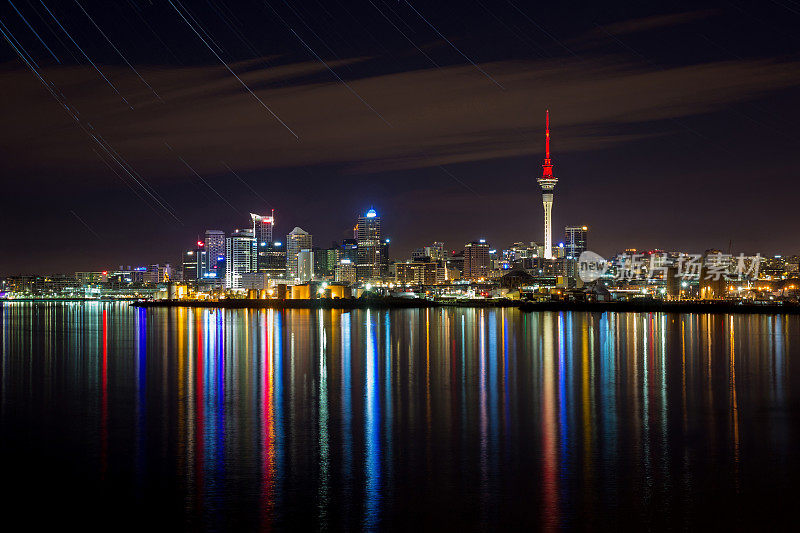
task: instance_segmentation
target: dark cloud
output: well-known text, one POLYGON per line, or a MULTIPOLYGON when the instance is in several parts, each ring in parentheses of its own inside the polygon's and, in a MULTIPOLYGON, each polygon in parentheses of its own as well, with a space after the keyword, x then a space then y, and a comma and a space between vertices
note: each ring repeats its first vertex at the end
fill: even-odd
MULTIPOLYGON (((631 125, 701 114, 800 83, 800 69, 796 63, 758 60, 710 63, 659 70, 646 69, 612 58, 591 62, 495 62, 482 65, 507 88, 501 91, 467 65, 366 77, 349 82, 349 86, 391 123, 390 127, 340 83, 333 81, 296 81, 323 72, 320 63, 289 64, 267 69, 254 68, 258 61, 233 66, 264 102, 301 137, 298 142, 227 73, 216 67, 141 69, 165 101, 161 104, 124 68, 103 68, 135 105, 133 111, 125 109, 106 85, 95 83, 93 72, 76 67, 46 70, 47 77, 55 81, 85 121, 104 136, 132 165, 162 179, 184 176, 187 170, 175 162, 179 153, 200 173, 220 173, 223 160, 239 171, 335 164, 355 172, 373 172, 539 154, 544 108, 552 109, 555 145, 561 154, 620 145, 659 133, 631 132, 631 125)), ((23 70, 5 68, 2 81, 9 89, 0 109, 13 125, 0 133, 2 148, 15 156, 6 166, 95 172, 97 165, 89 140, 77 130, 67 115, 58 113, 58 104, 23 70)))
POLYGON ((698 21, 718 14, 720 12, 715 9, 705 9, 676 13, 657 15, 617 22, 605 25, 595 34, 600 35, 604 31, 616 35, 624 35, 680 25, 698 21))

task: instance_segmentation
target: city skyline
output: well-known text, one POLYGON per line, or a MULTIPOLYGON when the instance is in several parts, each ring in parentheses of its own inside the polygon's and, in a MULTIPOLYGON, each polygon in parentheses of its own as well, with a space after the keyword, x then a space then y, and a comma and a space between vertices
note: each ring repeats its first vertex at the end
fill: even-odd
POLYGON ((10 125, 3 134, 2 183, 6 197, 2 218, 12 253, 0 257, 0 274, 75 271, 137 261, 146 264, 168 260, 206 228, 238 228, 248 213, 278 212, 277 236, 302 226, 320 243, 348 238, 354 216, 372 204, 379 208, 396 257, 406 257, 416 247, 440 240, 453 249, 482 236, 497 244, 540 239, 542 229, 536 177, 542 157, 541 110, 550 109, 557 118, 559 182, 553 225, 556 237, 567 224, 586 223, 592 228, 592 248, 606 256, 628 247, 696 250, 732 248, 765 255, 797 253, 800 241, 781 229, 794 223, 796 111, 800 72, 792 51, 800 44, 783 7, 744 5, 739 9, 685 2, 664 9, 622 1, 601 12, 572 12, 562 5, 539 14, 512 3, 487 10, 479 4, 460 6, 460 14, 476 31, 466 31, 440 7, 402 3, 390 12, 383 3, 343 15, 332 28, 313 9, 300 18, 285 6, 269 9, 242 2, 237 23, 207 8, 194 7, 193 16, 215 40, 208 49, 173 5, 166 2, 107 10, 99 2, 83 2, 87 15, 74 4, 18 6, 25 20, 6 4, 0 11, 9 39, 0 55, 0 69, 7 98, 0 105, 10 125), (127 162, 144 185, 138 186, 61 106, 60 97, 127 162), (22 61, 26 57, 58 91, 54 98, 22 61), (37 238, 56 225, 62 233, 43 246, 37 238), (297 134, 297 139, 257 101, 261 101, 297 134))
POLYGON ((0 1, 0 231, 0 458, 10 514, 35 527, 211 531, 582 530, 756 529, 794 519, 794 488, 800 480, 800 366, 800 236, 796 233, 800 155, 800 0, 708 0, 577 2, 374 0, 359 1, 179 0, 0 1))
MULTIPOLYGON (((309 237, 313 234, 296 225, 289 234, 275 233, 269 242, 260 242, 255 237, 259 223, 269 223, 269 229, 265 234, 272 235, 275 230, 275 210, 271 208, 271 216, 250 214, 251 226, 244 228, 233 227, 229 230, 209 229, 196 231, 199 240, 177 243, 172 247, 178 251, 152 261, 129 257, 118 261, 95 264, 90 268, 79 269, 66 267, 60 271, 52 270, 26 271, 7 273, 0 272, 0 275, 40 275, 88 272, 97 272, 118 267, 122 270, 165 265, 183 269, 186 261, 186 254, 192 254, 191 261, 199 279, 204 278, 206 273, 214 273, 209 277, 216 278, 217 262, 224 271, 230 251, 226 249, 226 241, 241 237, 252 241, 252 258, 249 254, 247 261, 252 263, 249 271, 256 272, 259 247, 275 245, 284 251, 291 239, 292 234, 298 232, 309 237), (194 253, 201 254, 203 259, 195 259, 194 253), (197 260, 201 261, 202 266, 198 267, 194 265, 197 260)), ((541 258, 554 261, 566 255, 576 260, 584 250, 596 251, 597 246, 586 247, 586 236, 589 226, 567 224, 555 229, 555 238, 551 240, 551 251, 563 249, 562 256, 551 253, 550 258, 546 256, 546 239, 539 239, 535 236, 510 241, 500 242, 484 238, 483 234, 463 242, 456 241, 448 243, 436 240, 432 235, 428 240, 415 243, 407 250, 402 250, 376 260, 397 263, 415 261, 415 254, 422 250, 431 249, 430 242, 441 245, 446 257, 457 254, 463 254, 473 245, 491 242, 492 252, 496 253, 513 250, 518 244, 535 245, 542 250, 541 258), (582 247, 570 242, 575 231, 582 233, 582 247), (577 250, 576 256, 569 255, 569 250, 577 250)), ((732 239, 727 247, 719 246, 694 250, 687 247, 664 248, 656 246, 634 247, 620 244, 605 255, 612 256, 635 252, 646 255, 650 253, 666 253, 691 255, 697 252, 707 252, 725 249, 739 253, 746 253, 740 248, 733 249, 732 239)), ((323 244, 300 246, 296 250, 327 250, 326 245, 343 246, 350 240, 355 250, 357 238, 344 237, 340 239, 321 240, 323 244)), ((748 252, 748 257, 756 255, 765 258, 795 257, 799 254, 795 250, 782 254, 764 254, 757 250, 748 252)), ((358 221, 377 217, 379 222, 383 219, 371 206, 365 213, 355 216, 358 221)), ((288 274, 297 268, 296 258, 292 267, 291 260, 285 269, 288 274)), ((222 276, 222 283, 230 288, 238 287, 222 276)), ((359 223, 349 231, 352 236, 357 235, 359 223)), ((592 240, 596 237, 593 231, 592 240)), ((392 247, 395 241, 392 237, 392 247)))

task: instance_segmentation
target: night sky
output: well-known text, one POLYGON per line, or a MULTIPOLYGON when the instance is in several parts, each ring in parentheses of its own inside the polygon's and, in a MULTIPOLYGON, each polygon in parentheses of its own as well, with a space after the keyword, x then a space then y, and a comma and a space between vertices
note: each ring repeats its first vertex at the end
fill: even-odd
POLYGON ((0 186, 1 274, 90 270, 176 261, 207 228, 228 230, 249 225, 249 213, 275 210, 279 237, 298 225, 313 234, 316 246, 351 237, 357 214, 373 206, 381 216, 395 258, 405 258, 411 249, 440 240, 451 250, 480 237, 499 249, 518 241, 542 241, 541 169, 545 109, 550 109, 555 172, 554 241, 561 241, 564 224, 588 224, 590 249, 606 255, 631 247, 701 252, 708 248, 765 254, 800 252, 797 209, 800 130, 800 2, 793 0, 696 2, 532 2, 496 0, 415 2, 389 0, 275 1, 168 0, 138 1, 4 0, 0 9, 1 26, 49 86, 38 79, 4 38, 0 50, 0 186))

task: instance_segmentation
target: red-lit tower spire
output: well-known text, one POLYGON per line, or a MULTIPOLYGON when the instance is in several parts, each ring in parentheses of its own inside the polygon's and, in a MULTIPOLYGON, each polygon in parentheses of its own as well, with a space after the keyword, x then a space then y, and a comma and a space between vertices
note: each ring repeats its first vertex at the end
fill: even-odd
POLYGON ((549 117, 549 110, 547 110, 546 115, 545 150, 545 158, 542 166, 543 170, 542 176, 537 180, 542 189, 542 193, 544 212, 544 257, 547 259, 552 259, 552 242, 551 213, 553 201, 553 190, 559 179, 553 175, 553 167, 550 156, 550 140, 549 117))
POLYGON ((542 166, 543 170, 542 178, 538 180, 544 189, 550 183, 542 183, 543 181, 548 182, 552 180, 553 182, 550 188, 552 188, 557 180, 553 175, 553 167, 550 155, 550 140, 549 117, 549 109, 546 113, 545 149, 545 158, 542 166))
POLYGON ((552 167, 550 155, 550 141, 549 118, 549 110, 547 110, 546 113, 545 151, 545 157, 543 165, 543 178, 552 177, 552 167))

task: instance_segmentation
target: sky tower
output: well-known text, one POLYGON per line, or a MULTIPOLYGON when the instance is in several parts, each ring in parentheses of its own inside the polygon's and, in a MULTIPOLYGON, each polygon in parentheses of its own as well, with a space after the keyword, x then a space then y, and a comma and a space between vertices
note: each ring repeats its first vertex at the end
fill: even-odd
POLYGON ((549 110, 546 111, 545 155, 542 176, 537 180, 542 189, 542 193, 544 212, 544 257, 547 259, 552 259, 552 233, 551 214, 553 202, 553 190, 558 180, 553 174, 550 156, 549 110))

